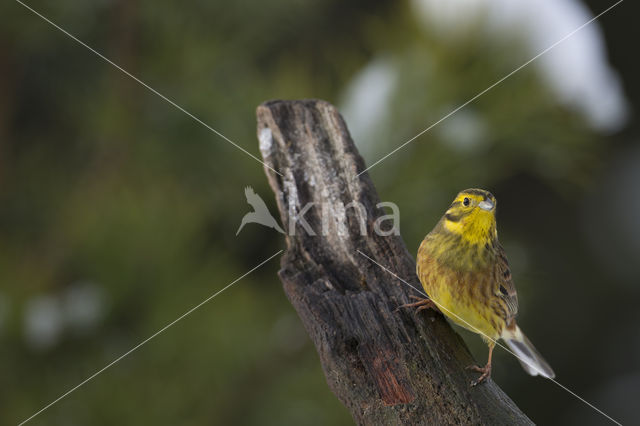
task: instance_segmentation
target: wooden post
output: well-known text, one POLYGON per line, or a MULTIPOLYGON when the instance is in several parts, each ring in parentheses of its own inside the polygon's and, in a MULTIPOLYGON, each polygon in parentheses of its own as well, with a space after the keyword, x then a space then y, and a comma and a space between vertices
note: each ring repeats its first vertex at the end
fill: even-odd
MULTIPOLYGON (((282 176, 265 167, 265 171, 276 198, 286 239, 286 250, 279 273, 287 296, 297 312, 316 347, 329 387, 349 410, 357 424, 393 425, 398 424, 533 424, 492 380, 473 388, 469 384, 477 374, 464 369, 474 362, 468 348, 440 314, 430 311, 416 313, 411 309, 394 310, 410 300, 407 296, 419 294, 363 255, 368 256, 417 288, 421 288, 415 273, 415 264, 399 235, 380 236, 373 230, 376 220, 389 213, 376 206, 380 201, 368 173, 358 174, 366 168, 349 134, 344 120, 331 104, 318 100, 265 102, 257 108, 258 136, 264 162, 282 176), (365 225, 365 236, 361 231, 362 219, 365 225)), ((391 223, 382 223, 382 229, 388 229, 391 223)))

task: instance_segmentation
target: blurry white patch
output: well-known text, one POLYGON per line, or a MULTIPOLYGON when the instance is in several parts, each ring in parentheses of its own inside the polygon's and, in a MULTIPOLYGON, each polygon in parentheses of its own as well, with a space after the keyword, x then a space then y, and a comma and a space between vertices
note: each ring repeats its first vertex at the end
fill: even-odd
MULTIPOLYGON (((430 28, 434 29, 441 34, 448 37, 456 36, 457 34, 468 31, 473 23, 479 18, 486 9, 490 0, 461 0, 451 1, 429 0, 412 0, 413 6, 419 13, 418 17, 430 28)), ((507 1, 507 6, 512 3, 517 3, 507 1)))
POLYGON ((63 306, 64 320, 69 329, 80 334, 88 332, 94 329, 103 318, 105 309, 105 299, 104 294, 101 288, 95 284, 86 282, 80 282, 70 287, 63 296, 63 306))
POLYGON ((267 126, 266 128, 261 129, 258 136, 259 140, 259 148, 264 158, 270 156, 273 139, 271 130, 267 126))
MULTIPOLYGON (((511 36, 521 32, 529 46, 531 56, 538 54, 593 18, 591 13, 579 0, 459 0, 452 2, 437 0, 412 0, 413 5, 425 25, 447 38, 467 32, 486 17, 487 29, 499 37, 511 36)), ((616 72, 609 66, 601 30, 597 21, 586 26, 536 60, 533 64, 541 69, 549 85, 554 91, 560 102, 580 111, 594 128, 601 131, 614 131, 621 128, 628 118, 629 108, 616 72)))
MULTIPOLYGON (((445 120, 441 122, 437 129, 444 143, 459 151, 471 151, 479 147, 485 140, 487 129, 485 124, 477 113, 468 107, 459 111, 445 120)), ((454 105, 451 110, 455 109, 454 105)))
POLYGON ((51 347, 58 343, 63 327, 63 317, 60 304, 58 300, 51 296, 37 296, 27 302, 24 313, 24 337, 27 344, 34 349, 43 350, 51 347))
POLYGON ((375 59, 359 72, 348 85, 340 108, 346 121, 349 125, 349 129, 360 150, 366 153, 372 146, 371 141, 376 134, 384 125, 384 119, 389 116, 389 101, 395 87, 397 73, 391 61, 380 59, 375 59))

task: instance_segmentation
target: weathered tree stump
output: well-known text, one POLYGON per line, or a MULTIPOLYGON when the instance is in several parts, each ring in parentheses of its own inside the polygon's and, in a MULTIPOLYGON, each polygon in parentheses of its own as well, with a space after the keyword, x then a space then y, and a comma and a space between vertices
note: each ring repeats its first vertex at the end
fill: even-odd
POLYGON ((413 309, 395 310, 399 305, 410 302, 409 295, 419 294, 364 256, 369 256, 417 288, 421 288, 415 272, 415 264, 399 235, 377 235, 373 228, 377 219, 389 214, 377 206, 380 200, 368 174, 357 175, 366 168, 341 116, 331 104, 318 100, 270 101, 259 106, 257 112, 260 147, 264 162, 282 175, 264 168, 276 198, 286 236, 287 249, 279 273, 286 294, 296 310, 316 347, 329 386, 351 413, 358 424, 533 424, 492 380, 471 389, 470 382, 477 374, 464 369, 474 362, 468 348, 440 314, 430 311, 415 314, 413 309), (360 218, 365 220, 366 235, 362 235, 360 218), (309 202, 315 205, 304 211, 309 202), (355 201, 355 207, 344 207, 355 201))

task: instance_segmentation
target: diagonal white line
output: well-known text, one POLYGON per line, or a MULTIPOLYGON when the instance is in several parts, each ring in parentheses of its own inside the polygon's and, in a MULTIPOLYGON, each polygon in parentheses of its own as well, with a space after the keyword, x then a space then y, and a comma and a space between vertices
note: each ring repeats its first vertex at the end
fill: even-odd
POLYGON ((18 3, 72 39, 126 75, 188 116, 220 137, 231 144, 235 147, 277 174, 283 176, 281 173, 266 164, 258 158, 217 130, 161 93, 138 78, 111 60, 55 23, 20 0, 14 0, 18 3))
MULTIPOLYGON (((476 332, 511 354, 521 361, 529 365, 533 368, 534 366, 529 361, 522 358, 492 338, 483 333, 475 327, 460 317, 443 306, 434 299, 429 296, 423 291, 413 286, 393 272, 370 257, 358 249, 357 252, 409 287, 421 294, 435 303, 439 309, 445 311, 452 316, 458 319, 467 325, 476 332)), ((552 378, 546 378, 558 386, 572 395, 617 425, 622 426, 619 422, 615 420, 598 408, 578 395, 574 392, 552 378)))
POLYGON ((410 143, 462 109, 500 84, 507 79, 568 39, 581 30, 624 1, 620 0, 605 10, 575 29, 559 40, 539 53, 535 56, 489 86, 464 103, 459 106, 419 133, 396 148, 375 162, 357 175, 359 176, 366 172, 403 148, 410 143))
POLYGON ((280 254, 284 250, 280 250, 262 262, 215 293, 196 305, 168 324, 108 364, 57 398, 26 419, 21 422, 18 426, 22 426, 82 386, 96 377, 109 368, 123 359, 154 338, 168 329, 220 294, 233 285, 265 264, 272 259, 280 254))

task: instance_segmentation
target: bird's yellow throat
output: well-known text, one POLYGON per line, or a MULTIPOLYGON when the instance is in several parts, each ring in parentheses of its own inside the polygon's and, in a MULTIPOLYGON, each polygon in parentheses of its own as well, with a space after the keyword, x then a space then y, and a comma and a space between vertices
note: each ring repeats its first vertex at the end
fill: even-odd
POLYGON ((456 220, 449 219, 445 215, 443 225, 446 230, 454 234, 458 235, 464 240, 473 245, 483 245, 491 241, 497 237, 495 213, 481 210, 475 210, 456 220))

